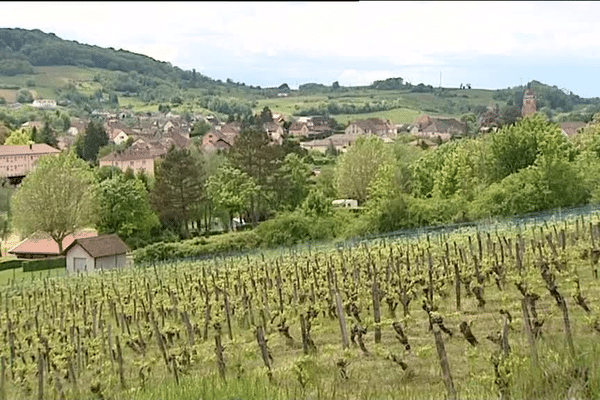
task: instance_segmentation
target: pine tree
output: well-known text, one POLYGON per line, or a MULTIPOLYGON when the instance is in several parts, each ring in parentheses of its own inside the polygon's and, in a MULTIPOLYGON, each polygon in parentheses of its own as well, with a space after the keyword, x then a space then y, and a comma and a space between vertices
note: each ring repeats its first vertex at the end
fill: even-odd
POLYGON ((58 143, 53 131, 52 130, 48 123, 49 122, 45 122, 39 137, 41 143, 45 143, 53 147, 57 147, 58 143))
POLYGON ((77 152, 78 156, 90 162, 95 163, 100 148, 108 144, 108 136, 100 121, 92 121, 87 126, 83 138, 77 142, 77 152))
POLYGON ((163 222, 172 223, 180 228, 185 237, 189 236, 188 224, 195 216, 194 214, 203 198, 203 181, 204 177, 202 163, 187 149, 178 149, 173 146, 168 152, 164 160, 157 166, 155 186, 151 196, 152 204, 160 216, 163 222))

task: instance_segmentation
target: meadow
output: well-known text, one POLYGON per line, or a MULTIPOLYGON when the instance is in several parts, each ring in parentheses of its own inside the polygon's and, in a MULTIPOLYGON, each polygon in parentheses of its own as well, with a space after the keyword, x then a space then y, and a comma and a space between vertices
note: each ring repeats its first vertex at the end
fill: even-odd
POLYGON ((598 345, 600 292, 597 287, 600 232, 598 215, 519 226, 497 225, 463 228, 452 233, 441 232, 302 251, 293 250, 199 261, 185 261, 139 266, 126 270, 74 276, 50 274, 9 279, 0 288, 0 391, 4 398, 75 399, 271 399, 520 398, 537 399, 598 398, 600 391, 599 349, 598 345))

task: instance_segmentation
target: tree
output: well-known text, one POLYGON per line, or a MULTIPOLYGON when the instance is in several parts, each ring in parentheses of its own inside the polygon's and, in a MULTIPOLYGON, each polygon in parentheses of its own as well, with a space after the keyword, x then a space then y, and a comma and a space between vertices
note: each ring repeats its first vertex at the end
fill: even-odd
POLYGON ((499 117, 500 121, 503 126, 512 124, 518 121, 521 117, 521 109, 515 106, 509 106, 507 105, 501 109, 500 115, 499 117))
POLYGON ((275 187, 277 183, 275 179, 275 173, 279 165, 282 153, 279 145, 271 144, 268 136, 266 132, 255 129, 244 129, 236 138, 235 144, 229 151, 228 156, 232 166, 245 172, 254 179, 259 188, 259 190, 255 197, 251 202, 251 206, 254 224, 265 218, 273 206, 275 187))
POLYGON ((22 128, 12 132, 6 139, 4 145, 25 145, 34 143, 31 136, 31 131, 28 129, 22 128))
POLYGON ((181 229, 185 237, 189 237, 189 229, 188 225, 194 216, 194 212, 203 198, 203 169, 200 161, 194 157, 188 149, 178 149, 172 146, 163 160, 157 166, 154 189, 151 194, 151 203, 158 212, 163 222, 172 223, 181 229))
POLYGON ((190 134, 191 137, 204 136, 211 128, 211 124, 203 120, 196 122, 193 126, 192 131, 190 134))
POLYGON ((72 152, 63 152, 58 155, 48 155, 40 158, 35 169, 23 179, 22 184, 14 196, 12 204, 13 222, 18 231, 23 235, 28 235, 37 231, 47 232, 58 245, 60 253, 62 249, 62 242, 65 237, 82 228, 93 225, 97 216, 96 187, 96 178, 94 173, 87 163, 79 158, 72 152))
POLYGON ((574 149, 572 145, 562 134, 559 125, 547 121, 539 113, 527 118, 525 118, 513 125, 504 127, 491 137, 489 159, 492 178, 500 180, 507 176, 531 165, 535 162, 539 155, 552 153, 556 156, 574 158, 574 149))
POLYGON ((33 96, 29 90, 25 89, 21 89, 18 93, 16 98, 17 102, 22 103, 32 103, 34 99, 33 100, 33 96))
POLYGON ((58 142, 53 131, 52 130, 47 120, 44 124, 39 136, 40 136, 40 139, 41 143, 44 143, 56 148, 58 146, 58 142))
POLYGON ((233 227, 232 222, 234 215, 240 214, 250 206, 251 199, 256 195, 258 188, 253 179, 244 172, 229 165, 225 164, 220 167, 217 172, 209 177, 206 184, 207 193, 213 204, 218 208, 223 208, 227 213, 230 227, 233 227))
POLYGON ((76 143, 76 147, 78 156, 91 163, 95 163, 100 148, 107 145, 109 140, 105 130, 100 121, 90 120, 82 137, 79 138, 76 143))
POLYGON ((112 178, 104 180, 98 184, 99 205, 98 220, 96 226, 100 233, 116 233, 126 241, 135 244, 143 243, 150 239, 151 231, 159 225, 158 217, 151 208, 149 200, 149 195, 143 182, 137 178, 127 179, 124 174, 118 174, 112 178))
POLYGON ((258 116, 256 122, 259 127, 262 127, 263 124, 273 122, 273 118, 271 110, 270 110, 266 105, 258 116))
POLYGON ((304 159, 299 157, 296 153, 288 153, 277 172, 276 177, 279 182, 276 192, 279 198, 277 203, 292 210, 302 204, 309 191, 309 180, 312 174, 310 166, 306 163, 304 159))
POLYGON ((393 162, 394 157, 390 147, 377 137, 373 136, 365 136, 358 139, 354 145, 344 154, 340 157, 338 165, 336 169, 336 183, 338 194, 343 197, 356 199, 360 203, 364 203, 368 197, 368 189, 379 168, 383 164, 393 162))

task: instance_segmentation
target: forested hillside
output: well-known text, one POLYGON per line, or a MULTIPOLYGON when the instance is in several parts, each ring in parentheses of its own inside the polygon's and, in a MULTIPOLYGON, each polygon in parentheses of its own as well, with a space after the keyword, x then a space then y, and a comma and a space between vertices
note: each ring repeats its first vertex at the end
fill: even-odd
POLYGON ((39 30, 33 30, 2 28, 0 32, 0 75, 13 75, 33 72, 33 66, 59 66, 68 65, 84 67, 100 68, 115 71, 129 72, 134 71, 141 74, 168 80, 188 82, 191 86, 204 82, 214 82, 214 80, 194 71, 185 71, 168 63, 159 61, 147 56, 130 52, 120 49, 104 48, 61 39, 52 33, 45 33, 39 30))

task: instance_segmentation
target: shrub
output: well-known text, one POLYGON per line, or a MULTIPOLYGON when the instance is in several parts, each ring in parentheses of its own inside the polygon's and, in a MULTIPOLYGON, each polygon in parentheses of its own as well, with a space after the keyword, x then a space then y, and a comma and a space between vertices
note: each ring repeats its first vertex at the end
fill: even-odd
POLYGON ((10 259, 12 260, 8 260, 0 262, 0 271, 6 270, 19 268, 21 267, 24 260, 18 259, 10 259))
POLYGON ((55 257, 57 258, 52 258, 33 260, 23 260, 23 272, 31 272, 45 270, 62 268, 66 268, 66 257, 55 257))
POLYGON ((199 237, 187 240, 176 242, 158 242, 145 247, 134 250, 133 256, 135 264, 156 262, 179 259, 192 258, 236 252, 245 250, 249 250, 258 246, 259 241, 254 231, 249 231, 245 232, 234 232, 208 237, 199 237))

